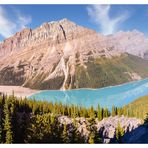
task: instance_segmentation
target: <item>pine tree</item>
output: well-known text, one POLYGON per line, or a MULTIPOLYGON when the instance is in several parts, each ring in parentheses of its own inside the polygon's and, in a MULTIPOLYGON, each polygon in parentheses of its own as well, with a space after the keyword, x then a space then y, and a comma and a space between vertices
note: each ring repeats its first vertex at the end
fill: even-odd
POLYGON ((112 114, 111 112, 112 116, 113 117, 117 115, 117 110, 115 106, 112 106, 112 114))
POLYGON ((64 143, 69 143, 69 138, 67 126, 68 125, 64 124, 62 135, 63 144, 64 143))
POLYGON ((85 142, 85 138, 82 136, 83 130, 82 128, 81 134, 78 130, 78 128, 75 118, 73 121, 73 129, 71 135, 71 143, 84 143, 85 142))
POLYGON ((94 143, 102 143, 102 140, 100 135, 98 131, 96 130, 98 129, 95 129, 94 134, 95 135, 94 139, 94 143))
POLYGON ((120 116, 121 116, 123 112, 122 108, 117 108, 117 115, 120 116))
POLYGON ((94 144, 94 140, 95 136, 93 132, 91 132, 89 136, 88 143, 90 144, 94 144))
POLYGON ((145 122, 148 122, 148 112, 147 115, 145 119, 145 122))
POLYGON ((4 120, 4 124, 5 138, 5 143, 7 143, 8 144, 13 142, 13 135, 12 137, 13 134, 11 128, 12 128, 11 123, 10 117, 9 114, 8 104, 8 100, 6 98, 4 108, 4 113, 5 117, 4 120))
POLYGON ((58 120, 55 116, 52 115, 51 120, 51 126, 50 124, 51 128, 50 133, 49 135, 51 140, 49 141, 52 143, 61 143, 62 141, 61 132, 62 134, 63 130, 58 120))
POLYGON ((147 128, 148 126, 148 112, 147 115, 144 121, 146 123, 144 123, 147 128))
POLYGON ((2 123, 0 118, 0 143, 2 143, 2 123))
POLYGON ((24 132, 27 133, 26 136, 26 140, 27 144, 28 142, 30 143, 34 143, 39 142, 37 143, 43 142, 41 143, 46 142, 50 142, 51 138, 50 132, 51 134, 50 118, 50 114, 45 114, 41 115, 37 115, 32 117, 30 121, 30 126, 26 129, 28 130, 24 132))
POLYGON ((73 125, 73 129, 71 135, 71 143, 77 143, 78 142, 79 132, 78 133, 76 122, 74 118, 73 125))
POLYGON ((27 116, 27 114, 25 113, 23 113, 21 122, 19 131, 20 135, 19 138, 19 142, 23 143, 26 137, 24 136, 26 136, 28 121, 29 123, 27 116))
POLYGON ((124 130, 121 126, 119 122, 118 123, 116 130, 116 136, 117 142, 121 143, 122 142, 121 139, 122 138, 124 134, 124 130))
POLYGON ((123 107, 122 109, 124 117, 125 116, 127 116, 127 111, 126 107, 123 107))
POLYGON ((3 104, 2 103, 2 99, 0 97, 0 110, 1 108, 0 113, 0 143, 2 143, 2 108, 3 104))
POLYGON ((5 141, 4 136, 3 126, 4 116, 4 108, 5 100, 6 100, 4 95, 2 96, 0 96, 0 111, 1 109, 0 114, 0 143, 4 143, 4 139, 5 141))
POLYGON ((99 122, 100 121, 102 120, 102 110, 99 104, 98 107, 98 113, 97 114, 99 122))
POLYGON ((91 105, 91 108, 89 110, 89 117, 93 119, 95 118, 95 112, 93 107, 91 105))
POLYGON ((94 127, 95 123, 95 119, 94 118, 90 118, 89 121, 89 125, 87 126, 87 130, 91 131, 90 132, 89 136, 88 141, 89 144, 93 144, 94 143, 95 133, 94 135, 95 125, 94 127))
POLYGON ((105 117, 109 117, 109 112, 107 108, 106 108, 104 109, 103 110, 103 119, 105 117))
POLYGON ((63 126, 62 128, 61 124, 57 118, 58 125, 57 123, 58 127, 57 130, 58 128, 58 132, 57 132, 58 134, 57 137, 58 135, 57 139, 57 143, 63 143, 63 140, 61 132, 62 134, 63 132, 63 126))

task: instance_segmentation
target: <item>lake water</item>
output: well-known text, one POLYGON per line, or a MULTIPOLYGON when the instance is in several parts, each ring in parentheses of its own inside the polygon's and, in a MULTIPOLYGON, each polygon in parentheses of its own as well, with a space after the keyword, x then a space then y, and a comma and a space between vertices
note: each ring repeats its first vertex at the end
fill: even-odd
POLYGON ((96 108, 99 103, 101 107, 106 107, 110 109, 113 105, 119 107, 120 107, 129 103, 141 96, 148 95, 148 79, 144 79, 144 80, 137 81, 124 84, 116 86, 106 87, 98 89, 86 89, 68 90, 64 91, 58 90, 45 90, 35 94, 29 97, 30 98, 34 98, 37 100, 44 100, 55 103, 56 102, 60 102, 64 104, 69 104, 80 105, 85 107, 89 107, 92 106, 96 108))

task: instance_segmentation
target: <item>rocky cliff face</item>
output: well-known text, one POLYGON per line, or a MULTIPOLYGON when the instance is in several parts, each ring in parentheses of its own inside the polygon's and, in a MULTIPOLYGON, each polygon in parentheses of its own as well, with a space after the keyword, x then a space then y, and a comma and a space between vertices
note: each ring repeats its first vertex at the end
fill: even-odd
POLYGON ((134 31, 129 32, 131 31, 125 32, 121 31, 113 35, 107 36, 107 40, 111 43, 109 44, 117 45, 119 49, 123 51, 124 52, 128 52, 126 53, 132 54, 136 56, 140 56, 139 57, 147 59, 148 47, 148 38, 145 37, 143 33, 138 31, 139 30, 132 30, 134 31))
MULTIPOLYGON (((130 118, 123 116, 117 116, 113 117, 105 118, 99 122, 98 119, 95 119, 94 125, 96 128, 101 138, 103 143, 116 143, 116 133, 118 125, 119 123, 125 134, 124 135, 122 138, 122 143, 137 143, 136 141, 138 140, 147 133, 148 133, 148 128, 145 128, 142 124, 143 121, 139 119, 134 118, 130 118)), ((79 117, 75 119, 76 121, 78 130, 81 134, 81 135, 85 137, 87 142, 87 140, 90 134, 90 132, 88 128, 88 125, 90 125, 90 123, 88 119, 81 117, 80 119, 79 117)), ((73 127, 72 126, 72 121, 74 120, 66 116, 59 116, 58 119, 62 125, 63 124, 69 125, 70 129, 68 130, 71 131, 73 127)), ((142 144, 145 141, 141 141, 142 144)))
MULTIPOLYGON (((130 53, 143 58, 147 58, 148 53, 147 46, 147 41, 142 34, 136 33, 137 35, 130 33, 119 33, 115 35, 111 36, 104 36, 95 32, 95 31, 82 27, 66 19, 54 22, 45 23, 39 27, 33 30, 27 28, 0 43, 0 85, 19 85, 41 89, 57 89, 78 88, 80 87, 79 82, 79 67, 87 71, 90 62, 95 65, 95 59, 112 59, 115 57, 120 57, 126 52, 130 53), (141 47, 136 45, 142 44, 141 47), (136 40, 134 37, 136 36, 136 40)), ((130 70, 127 80, 132 80, 131 75, 134 71, 130 70)), ((83 84, 84 87, 99 87, 99 86, 83 84)), ((93 77, 88 74, 88 77, 93 77)), ((144 74, 142 77, 146 77, 144 74)))

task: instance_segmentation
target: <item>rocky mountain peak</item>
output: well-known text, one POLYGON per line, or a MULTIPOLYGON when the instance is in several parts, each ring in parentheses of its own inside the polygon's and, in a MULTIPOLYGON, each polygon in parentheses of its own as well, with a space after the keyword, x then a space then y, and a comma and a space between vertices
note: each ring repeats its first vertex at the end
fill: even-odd
MULTIPOLYGON (((72 27, 76 26, 75 27, 79 25, 77 25, 73 22, 69 20, 66 18, 65 18, 57 21, 52 21, 43 23, 39 28, 41 27, 42 29, 42 27, 51 26, 56 26, 63 25, 68 27, 74 26, 72 27)), ((71 28, 67 28, 69 29, 71 28)))
MULTIPOLYGON (((104 36, 98 33, 93 30, 80 26, 73 22, 65 18, 61 20, 43 23, 43 24, 35 29, 26 28, 0 43, 0 84, 19 85, 28 86, 26 87, 36 86, 36 88, 48 89, 55 89, 78 88, 81 84, 81 87, 89 85, 85 83, 77 84, 81 80, 76 80, 76 73, 79 73, 78 67, 82 67, 83 71, 87 71, 89 67, 94 68, 99 69, 99 66, 97 67, 91 66, 91 64, 97 64, 95 59, 111 59, 115 57, 119 57, 126 52, 145 58, 145 52, 146 54, 148 42, 146 38, 141 36, 139 32, 135 31, 133 33, 127 32, 121 32, 114 35, 104 36)), ((105 82, 102 80, 101 82, 103 86, 105 82)), ((90 80, 90 76, 87 75, 86 77, 90 80)), ((92 69, 88 72, 92 73, 92 69)), ((97 62, 99 64, 100 61, 97 62)))
POLYGON ((37 46, 42 44, 44 43, 49 45, 47 46, 51 46, 62 43, 66 41, 72 40, 88 34, 94 34, 95 32, 95 31, 79 26, 72 22, 67 19, 62 19, 62 20, 46 23, 43 24, 39 27, 33 30, 28 28, 23 29, 21 32, 18 32, 13 36, 9 38, 4 40, 0 45, 0 56, 4 56, 10 53, 11 52, 20 50, 25 48, 37 46))

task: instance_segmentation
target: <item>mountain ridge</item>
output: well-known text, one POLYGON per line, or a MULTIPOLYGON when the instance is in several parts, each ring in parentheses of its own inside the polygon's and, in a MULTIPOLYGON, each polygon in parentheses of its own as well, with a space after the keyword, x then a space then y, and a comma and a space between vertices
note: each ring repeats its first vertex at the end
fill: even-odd
POLYGON ((103 87, 104 80, 108 77, 106 85, 113 85, 147 77, 148 70, 147 69, 147 60, 145 60, 144 54, 147 53, 147 40, 141 34, 137 32, 129 33, 124 33, 122 32, 115 35, 109 36, 104 36, 98 33, 93 30, 80 26, 72 22, 67 19, 62 19, 62 20, 49 23, 44 23, 39 27, 33 30, 31 29, 25 29, 21 32, 16 33, 15 35, 5 40, 0 45, 0 85, 18 85, 25 86, 33 88, 46 89, 71 89, 85 87, 103 87), (139 61, 140 65, 139 71, 134 69, 134 67, 133 60, 138 66, 139 65, 135 60, 139 61), (119 79, 113 79, 116 83, 110 83, 111 77, 117 77, 118 75, 119 79), (142 44, 142 52, 141 47, 137 46, 137 42, 139 45, 143 41, 145 45, 142 44), (118 63, 119 68, 115 65, 115 59, 118 59, 118 63), (126 64, 123 60, 123 56, 125 58, 126 64), (126 46, 122 46, 124 42, 126 46), (126 48, 130 45, 130 49, 126 48), (128 54, 133 54, 132 57, 128 54), (96 61, 102 61, 102 63, 98 62, 96 61), (132 52, 135 50, 136 48, 136 52, 132 52), (108 69, 104 69, 105 66, 108 69), (103 83, 99 85, 97 83, 103 83))

